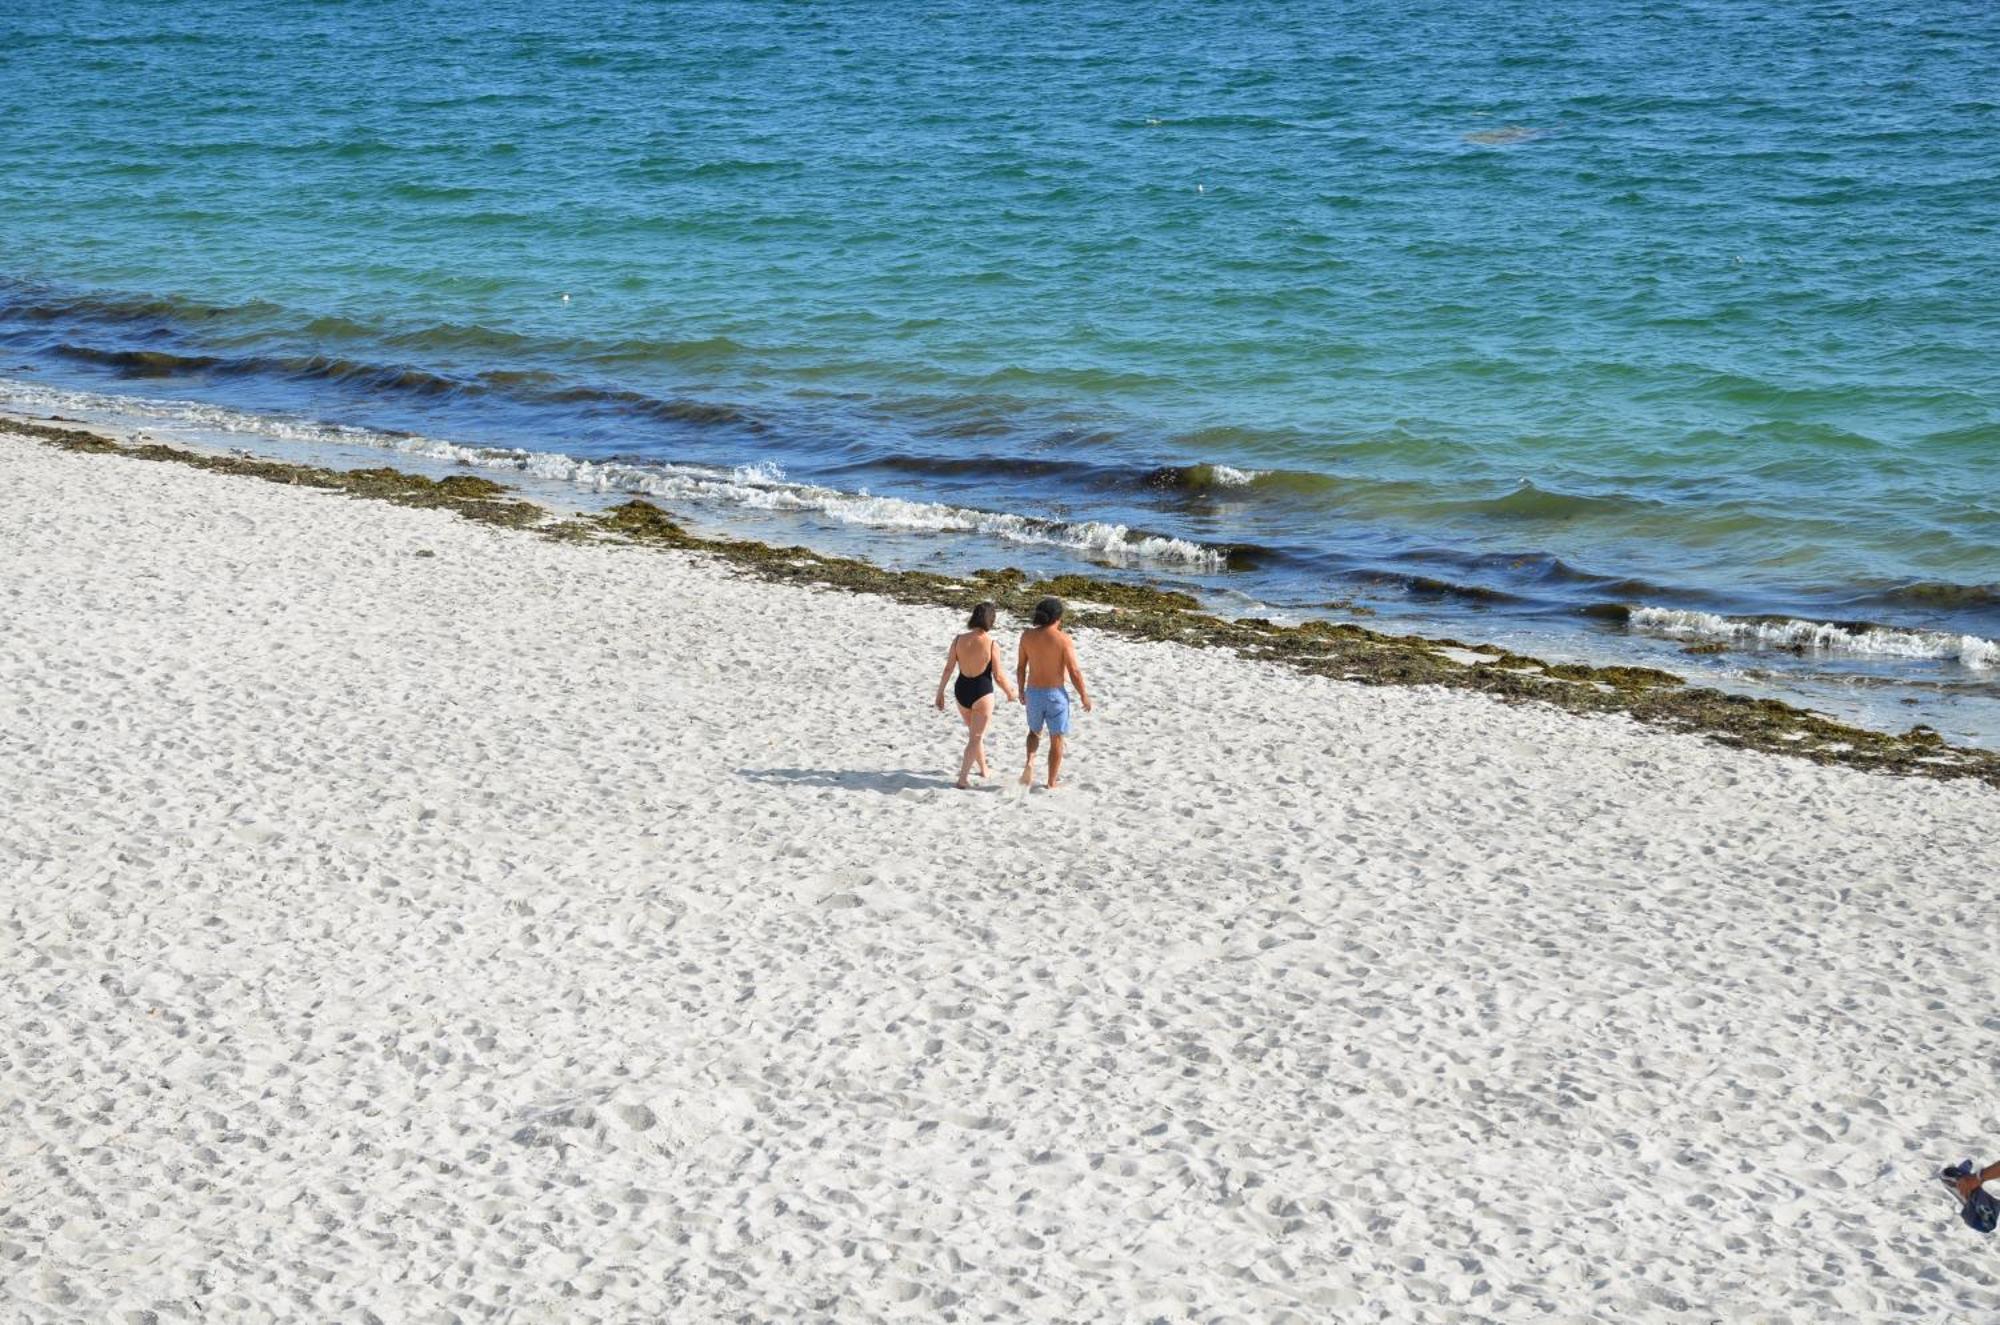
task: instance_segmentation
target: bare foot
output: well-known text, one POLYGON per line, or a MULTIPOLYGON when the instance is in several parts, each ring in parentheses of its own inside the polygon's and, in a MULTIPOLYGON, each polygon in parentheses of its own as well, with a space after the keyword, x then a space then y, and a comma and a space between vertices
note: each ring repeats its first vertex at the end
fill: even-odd
POLYGON ((960 779, 953 784, 956 789, 967 790, 971 789, 970 783, 964 779, 960 779))
POLYGON ((1024 770, 1019 779, 1019 785, 1025 788, 1032 786, 1033 780, 1033 768, 1030 766, 1024 770))

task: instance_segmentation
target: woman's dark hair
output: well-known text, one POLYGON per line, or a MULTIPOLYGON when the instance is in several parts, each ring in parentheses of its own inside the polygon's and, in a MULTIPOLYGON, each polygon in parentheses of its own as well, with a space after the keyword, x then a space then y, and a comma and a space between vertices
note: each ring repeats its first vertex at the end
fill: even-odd
POLYGON ((977 630, 991 630, 997 619, 997 606, 994 602, 986 601, 978 604, 972 609, 968 622, 969 628, 977 630))
POLYGON ((1051 596, 1040 599, 1033 609, 1032 622, 1035 627, 1045 627, 1061 620, 1064 614, 1065 608, 1061 598, 1051 596))

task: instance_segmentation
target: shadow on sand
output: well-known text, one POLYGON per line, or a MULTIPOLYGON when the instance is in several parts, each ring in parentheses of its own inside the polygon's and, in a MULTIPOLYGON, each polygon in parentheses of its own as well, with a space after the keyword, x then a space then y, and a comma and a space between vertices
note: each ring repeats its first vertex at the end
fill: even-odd
POLYGON ((877 770, 775 768, 771 769, 739 769, 737 775, 751 781, 893 794, 913 790, 952 787, 950 778, 908 770, 877 770))

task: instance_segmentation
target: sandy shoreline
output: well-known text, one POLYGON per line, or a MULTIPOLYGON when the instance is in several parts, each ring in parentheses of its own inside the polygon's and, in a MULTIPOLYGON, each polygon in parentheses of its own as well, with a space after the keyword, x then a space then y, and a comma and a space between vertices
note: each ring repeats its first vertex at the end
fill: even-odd
MULTIPOLYGON (((1066 796, 949 791, 958 724, 928 707, 951 611, 750 579, 695 553, 543 541, 430 511, 0 440, 0 799, 13 808, 0 832, 0 1303, 29 1319, 208 1318, 552 1319, 1978 1319, 2000 1307, 2000 1270, 1932 1180, 1938 1166, 1995 1144, 1991 786, 1870 776, 1465 692, 1359 686, 1207 650, 1084 634, 1099 712, 1080 727, 1066 796)), ((1014 761, 1018 710, 997 723, 996 766, 1014 761)))
POLYGON ((949 571, 883 566, 871 560, 685 528, 675 516, 643 498, 583 510, 494 480, 465 463, 428 475, 347 460, 304 464, 297 456, 163 444, 131 426, 79 425, 63 416, 23 417, 0 409, 0 437, 93 454, 114 454, 431 509, 560 541, 610 542, 702 552, 729 569, 778 583, 841 589, 962 613, 984 598, 1025 619, 1038 597, 1055 592, 1071 601, 1071 628, 1106 631, 1130 639, 1177 642, 1278 662, 1310 674, 1370 684, 1444 687, 1587 714, 1628 716, 1655 730, 1700 735, 1728 746, 1871 771, 1949 780, 1974 777, 2000 789, 2000 750, 1950 743, 1930 726, 1857 725, 1780 699, 1696 684, 1680 671, 1643 666, 1556 662, 1516 653, 1498 644, 1383 631, 1349 620, 1310 618, 1294 624, 1210 612, 1193 596, 1126 579, 1064 573, 1043 581, 1013 567, 949 571))

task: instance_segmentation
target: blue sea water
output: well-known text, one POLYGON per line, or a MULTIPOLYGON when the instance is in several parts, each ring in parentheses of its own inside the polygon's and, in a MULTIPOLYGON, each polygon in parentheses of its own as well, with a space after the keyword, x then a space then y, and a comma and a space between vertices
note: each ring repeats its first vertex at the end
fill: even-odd
POLYGON ((1273 614, 1363 610, 1412 626, 1657 661, 1839 706, 1896 704, 1959 735, 2000 735, 2000 8, 1987 3, 1375 4, 1037 4, 195 3, 23 2, 0 14, 0 405, 74 414, 126 405, 157 424, 426 451, 588 486, 648 491, 703 520, 852 545, 899 564, 1111 563, 1273 614))

